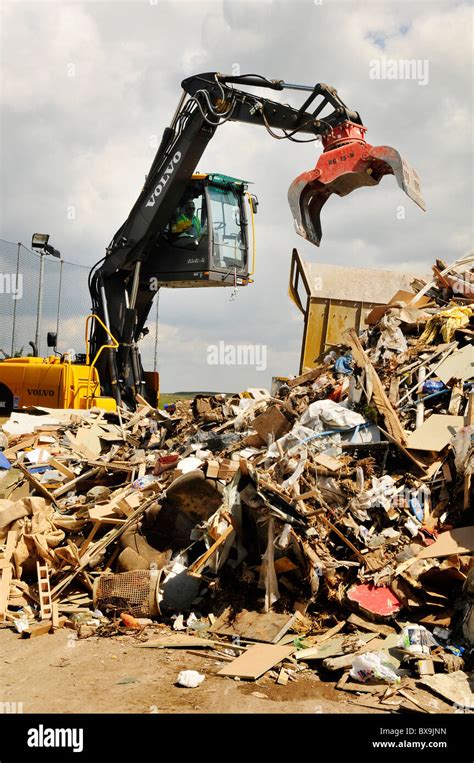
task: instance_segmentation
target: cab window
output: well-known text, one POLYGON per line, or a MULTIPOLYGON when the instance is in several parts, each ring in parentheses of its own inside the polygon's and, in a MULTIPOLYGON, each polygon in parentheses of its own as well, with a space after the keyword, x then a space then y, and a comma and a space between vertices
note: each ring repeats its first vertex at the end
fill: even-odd
POLYGON ((231 189, 209 186, 208 191, 211 208, 213 256, 215 266, 222 268, 241 268, 245 266, 246 257, 245 230, 239 198, 231 189))

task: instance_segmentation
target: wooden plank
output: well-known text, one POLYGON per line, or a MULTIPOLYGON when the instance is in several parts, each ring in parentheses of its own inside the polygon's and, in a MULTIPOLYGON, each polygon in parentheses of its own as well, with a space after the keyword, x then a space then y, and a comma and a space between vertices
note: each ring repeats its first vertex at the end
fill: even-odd
POLYGON ((96 466, 108 470, 114 471, 132 472, 135 467, 134 465, 116 461, 112 462, 107 461, 88 461, 89 466, 96 466))
POLYGON ((17 531, 13 530, 7 532, 7 537, 6 544, 4 553, 3 558, 8 561, 11 559, 12 555, 17 543, 17 531))
POLYGON ((474 425, 474 391, 469 393, 467 407, 466 406, 464 425, 466 426, 470 426, 474 425))
POLYGON ((323 634, 320 636, 316 636, 316 642, 318 645, 330 639, 334 636, 341 630, 342 630, 346 623, 346 620, 342 620, 323 634))
POLYGON ((146 402, 141 409, 137 411, 127 423, 123 429, 127 430, 131 429, 144 418, 146 418, 152 410, 152 407, 146 402))
POLYGON ((94 538, 102 523, 100 521, 96 521, 93 526, 89 534, 85 539, 81 545, 79 549, 79 557, 83 556, 83 555, 94 538))
POLYGON ((0 586, 0 621, 4 621, 7 612, 10 588, 10 583, 12 579, 12 569, 11 565, 1 571, 0 586))
POLYGON ((365 708, 375 709, 379 712, 383 712, 390 713, 398 710, 399 704, 391 706, 383 705, 378 703, 373 700, 369 701, 348 699, 348 702, 355 705, 361 706, 365 708))
POLYGON ((33 474, 31 474, 19 461, 16 466, 24 475, 37 492, 48 500, 52 502, 55 507, 56 505, 55 498, 53 494, 48 491, 36 478, 33 474))
POLYGON ((227 646, 238 651, 247 651, 247 647, 242 645, 230 644, 214 640, 197 637, 182 633, 177 633, 170 636, 165 636, 161 638, 151 640, 138 645, 137 648, 183 648, 203 646, 210 648, 216 647, 223 648, 227 646))
POLYGON ((244 610, 240 612, 232 619, 231 614, 231 609, 228 607, 209 629, 209 632, 232 637, 237 637, 248 640, 276 644, 285 635, 297 618, 296 612, 290 615, 274 613, 275 612, 260 613, 244 610))
POLYGON ((53 457, 51 457, 48 464, 58 471, 64 476, 65 476, 70 480, 74 479, 76 475, 73 471, 62 462, 53 457))
POLYGON ((345 671, 339 679, 335 686, 335 689, 340 690, 344 690, 345 685, 349 682, 350 675, 349 671, 345 671))
POLYGON ((309 498, 318 497, 322 496, 321 495, 321 491, 317 488, 310 490, 297 496, 297 500, 299 501, 303 501, 309 498))
POLYGON ((235 532, 233 527, 229 526, 208 550, 189 567, 188 568, 187 573, 193 576, 199 576, 201 571, 205 566, 209 560, 219 549, 225 542, 231 534, 235 532))
POLYGON ((9 459, 14 459, 19 451, 23 450, 34 445, 37 436, 29 436, 24 438, 18 443, 12 447, 8 447, 4 452, 5 457, 9 459))
POLYGON ((66 493, 70 490, 76 485, 80 482, 84 480, 92 477, 98 474, 101 468, 95 467, 90 469, 84 473, 74 478, 60 487, 61 488, 56 489, 52 495, 52 500, 61 496, 66 493))
POLYGON ((464 476, 464 484, 463 491, 464 489, 463 502, 463 509, 466 510, 470 508, 471 498, 471 485, 472 475, 470 471, 467 471, 464 476))
POLYGON ((121 519, 121 517, 113 511, 115 510, 116 504, 111 502, 102 505, 98 505, 93 508, 89 509, 89 518, 94 521, 100 522, 107 518, 121 519))
POLYGON ((367 560, 353 544, 343 534, 322 512, 318 512, 315 516, 322 521, 349 547, 361 564, 366 564, 367 560))
POLYGON ((406 440, 405 432, 391 403, 385 391, 381 381, 375 369, 360 342, 355 329, 350 329, 345 334, 348 343, 352 349, 352 353, 355 361, 359 367, 365 369, 368 382, 372 389, 372 396, 377 408, 384 419, 388 431, 400 444, 405 444, 406 440))
MULTIPOLYGON (((370 651, 377 651, 382 647, 384 642, 383 639, 375 638, 356 651, 333 658, 327 658, 323 660, 323 667, 329 670, 333 670, 346 669, 351 667, 355 656, 370 651)), ((373 636, 377 634, 369 634, 373 636)))
POLYGON ((191 654, 202 658, 213 659, 215 664, 217 660, 217 654, 219 662, 224 661, 231 662, 234 658, 217 651, 216 650, 207 652, 187 649, 185 654, 191 654))
POLYGON ((196 637, 191 635, 183 634, 175 634, 177 635, 168 636, 143 643, 138 645, 138 648, 188 648, 205 647, 209 648, 213 646, 213 642, 208 639, 196 637))
POLYGON ((137 509, 140 504, 143 497, 143 494, 137 491, 118 499, 117 506, 124 515, 128 517, 133 511, 137 509))
POLYGON ((59 626, 59 606, 57 602, 54 602, 52 605, 51 617, 53 629, 57 629, 59 626))
POLYGON ((321 660, 342 655, 347 651, 347 645, 354 643, 352 650, 348 653, 352 655, 362 649, 370 642, 377 640, 377 634, 373 633, 367 634, 360 634, 356 637, 353 635, 343 635, 332 638, 321 644, 317 643, 316 646, 298 650, 293 657, 297 660, 321 660), (356 645, 359 641, 359 646, 356 645))
POLYGON ((365 619, 358 615, 353 613, 347 618, 347 622, 354 625, 367 631, 376 633, 380 633, 387 636, 397 632, 393 627, 382 623, 371 622, 365 619))
POLYGON ((28 630, 22 631, 22 638, 34 638, 49 633, 52 629, 53 625, 51 620, 47 620, 36 623, 30 624, 28 630))
POLYGON ((337 471, 342 468, 343 465, 340 460, 329 455, 328 455, 322 453, 320 454, 313 455, 314 462, 333 472, 337 471))
POLYGON ((286 383, 290 389, 313 380, 317 378, 325 370, 325 366, 320 366, 291 379, 287 380, 286 383))
POLYGON ((207 463, 207 477, 213 479, 217 479, 220 465, 218 460, 213 459, 209 459, 207 463))
POLYGON ((236 677, 249 680, 255 680, 272 668, 279 664, 282 660, 290 656, 296 649, 292 646, 282 646, 270 644, 259 644, 250 647, 246 652, 237 658, 230 664, 221 669, 216 675, 236 677))

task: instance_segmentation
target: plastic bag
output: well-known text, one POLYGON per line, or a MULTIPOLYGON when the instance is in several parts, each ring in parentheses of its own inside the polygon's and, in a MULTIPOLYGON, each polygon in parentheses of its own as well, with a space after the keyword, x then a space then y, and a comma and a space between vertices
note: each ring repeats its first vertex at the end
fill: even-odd
POLYGON ((205 676, 193 670, 184 670, 179 673, 177 680, 178 685, 188 688, 195 688, 199 686, 204 680, 205 676))
POLYGON ((437 642, 429 631, 423 626, 416 624, 411 624, 404 627, 400 635, 399 645, 409 652, 415 654, 420 654, 429 655, 431 646, 438 646, 437 642))
POLYGON ((158 489, 160 486, 155 476, 148 474, 138 478, 132 483, 132 488, 140 490, 145 490, 158 489))
POLYGON ((381 652, 366 652, 366 653, 356 656, 353 661, 350 673, 350 677, 360 682, 364 683, 374 678, 390 683, 396 683, 400 682, 400 678, 396 673, 391 663, 389 663, 385 654, 381 652))
POLYGON ((365 418, 360 414, 349 409, 343 405, 326 399, 313 402, 306 410, 301 417, 299 422, 302 426, 311 428, 315 431, 322 431, 325 429, 349 429, 365 423, 365 418))

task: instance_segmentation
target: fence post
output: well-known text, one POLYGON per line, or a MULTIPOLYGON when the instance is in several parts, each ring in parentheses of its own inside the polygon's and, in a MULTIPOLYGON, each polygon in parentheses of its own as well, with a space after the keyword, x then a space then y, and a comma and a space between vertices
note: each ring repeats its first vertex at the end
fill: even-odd
POLYGON ((159 290, 156 296, 156 307, 155 328, 155 332, 154 355, 154 365, 153 369, 156 373, 158 362, 158 340, 159 318, 159 297, 160 293, 159 290))
POLYGON ((39 356, 41 355, 40 350, 40 339, 42 302, 43 277, 44 261, 44 257, 43 253, 40 253, 40 266, 39 283, 38 290, 37 313, 36 319, 35 342, 36 350, 39 356))
POLYGON ((60 258, 60 263, 59 286, 58 301, 57 310, 57 314, 56 333, 59 337, 59 327, 60 311, 61 297, 62 283, 63 269, 64 261, 60 258))
MULTIPOLYGON (((15 356, 14 355, 15 330, 16 326, 16 311, 17 299, 14 300, 13 311, 12 333, 11 340, 11 357, 15 356)), ((21 244, 19 241, 17 244, 17 253, 16 276, 16 288, 18 291, 18 284, 19 268, 20 256, 21 244)))

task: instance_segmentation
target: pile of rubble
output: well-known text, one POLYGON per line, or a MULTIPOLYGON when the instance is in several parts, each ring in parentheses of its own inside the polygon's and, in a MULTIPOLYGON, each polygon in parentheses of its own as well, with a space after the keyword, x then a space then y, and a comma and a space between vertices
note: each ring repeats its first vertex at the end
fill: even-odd
POLYGON ((474 707, 470 671, 474 646, 474 522, 471 505, 472 440, 474 429, 474 277, 471 260, 447 269, 437 262, 432 283, 414 283, 412 293, 398 293, 388 305, 377 307, 367 316, 365 333, 347 332, 345 346, 336 347, 313 369, 293 379, 275 382, 272 391, 250 390, 242 394, 201 396, 157 410, 138 397, 137 411, 34 411, 13 414, 3 427, 0 460, 0 619, 27 638, 64 626, 76 629, 79 637, 128 633, 152 646, 215 650, 225 664, 220 674, 255 680, 264 674, 282 684, 305 670, 315 670, 354 696, 357 703, 390 711, 403 707, 429 713, 424 688, 463 712, 474 707), (153 641, 154 623, 171 627, 167 636, 153 641))

